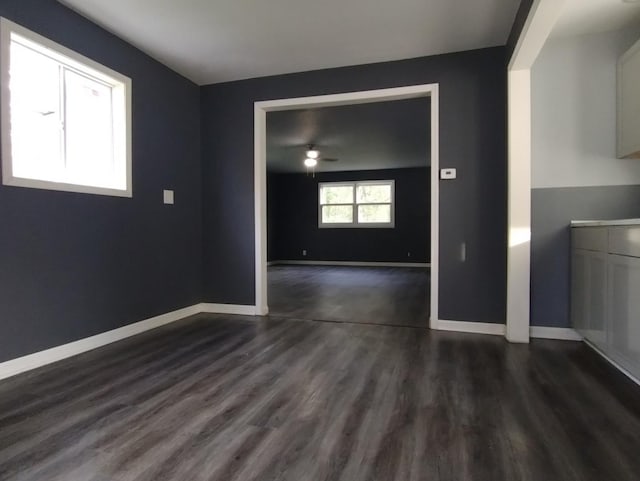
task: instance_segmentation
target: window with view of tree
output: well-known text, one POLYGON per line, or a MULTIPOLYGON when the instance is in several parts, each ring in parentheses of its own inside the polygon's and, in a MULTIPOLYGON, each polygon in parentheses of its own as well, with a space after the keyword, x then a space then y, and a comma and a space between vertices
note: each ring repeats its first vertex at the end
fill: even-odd
POLYGON ((131 196, 130 109, 131 80, 112 70, 5 19, 0 22, 1 46, 2 109, 3 181, 6 185, 122 196, 131 196))
POLYGON ((319 227, 394 227, 394 180, 381 180, 379 181, 345 182, 319 183, 319 227))

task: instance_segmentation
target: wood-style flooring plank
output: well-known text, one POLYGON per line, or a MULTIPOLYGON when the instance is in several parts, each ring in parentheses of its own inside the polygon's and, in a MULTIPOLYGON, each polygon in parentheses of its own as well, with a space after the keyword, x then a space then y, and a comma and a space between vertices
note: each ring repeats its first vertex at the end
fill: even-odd
POLYGON ((302 481, 536 481, 541 480, 628 481, 640 479, 640 393, 580 343, 536 340, 529 346, 507 344, 501 337, 439 332, 406 327, 215 315, 203 314, 0 383, 0 481, 99 481, 302 481))

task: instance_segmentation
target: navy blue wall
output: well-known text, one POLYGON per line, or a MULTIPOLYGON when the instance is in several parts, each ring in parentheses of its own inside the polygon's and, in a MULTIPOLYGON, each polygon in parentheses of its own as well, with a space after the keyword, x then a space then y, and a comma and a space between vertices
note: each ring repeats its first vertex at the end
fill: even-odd
POLYGON ((365 171, 316 173, 315 177, 304 174, 268 174, 268 226, 273 231, 268 234, 268 260, 294 260, 402 262, 429 262, 430 244, 430 171, 427 167, 365 171), (318 182, 354 181, 359 180, 395 180, 395 228, 318 228, 318 182), (307 250, 307 256, 302 255, 302 249, 307 250))
POLYGON ((237 304, 255 304, 254 259, 253 114, 255 101, 433 83, 440 84, 440 145, 441 167, 457 167, 459 179, 440 183, 440 318, 448 319, 504 323, 506 296, 506 74, 506 48, 500 47, 446 55, 254 79, 207 86, 202 89, 202 107, 205 267, 204 297, 206 301, 237 304), (466 263, 461 260, 461 246, 466 243, 466 263))
POLYGON ((52 0, 1 0, 1 15, 132 78, 133 84, 133 199, 0 186, 0 361, 5 360, 89 336, 162 313, 200 302, 202 295, 202 207, 200 133, 200 92, 198 87, 109 33, 52 0), (176 204, 168 207, 162 204, 162 188, 175 189, 176 204))

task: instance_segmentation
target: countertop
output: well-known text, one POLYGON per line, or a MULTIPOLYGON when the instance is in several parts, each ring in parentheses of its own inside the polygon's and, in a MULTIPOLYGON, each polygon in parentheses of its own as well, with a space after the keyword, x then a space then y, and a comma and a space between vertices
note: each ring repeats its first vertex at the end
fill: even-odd
POLYGON ((571 221, 571 227, 583 227, 606 226, 623 226, 640 225, 640 218, 635 218, 633 219, 627 219, 605 220, 575 220, 571 221))

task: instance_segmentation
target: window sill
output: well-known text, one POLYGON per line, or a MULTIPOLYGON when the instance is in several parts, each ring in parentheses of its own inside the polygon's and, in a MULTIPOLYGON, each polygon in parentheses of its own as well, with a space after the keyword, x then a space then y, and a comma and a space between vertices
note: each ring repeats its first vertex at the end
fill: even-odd
POLYGON ((3 185, 7 186, 16 187, 33 188, 38 189, 79 193, 132 198, 132 188, 130 187, 124 190, 114 188, 90 186, 64 183, 41 180, 13 177, 7 176, 3 176, 3 185))

